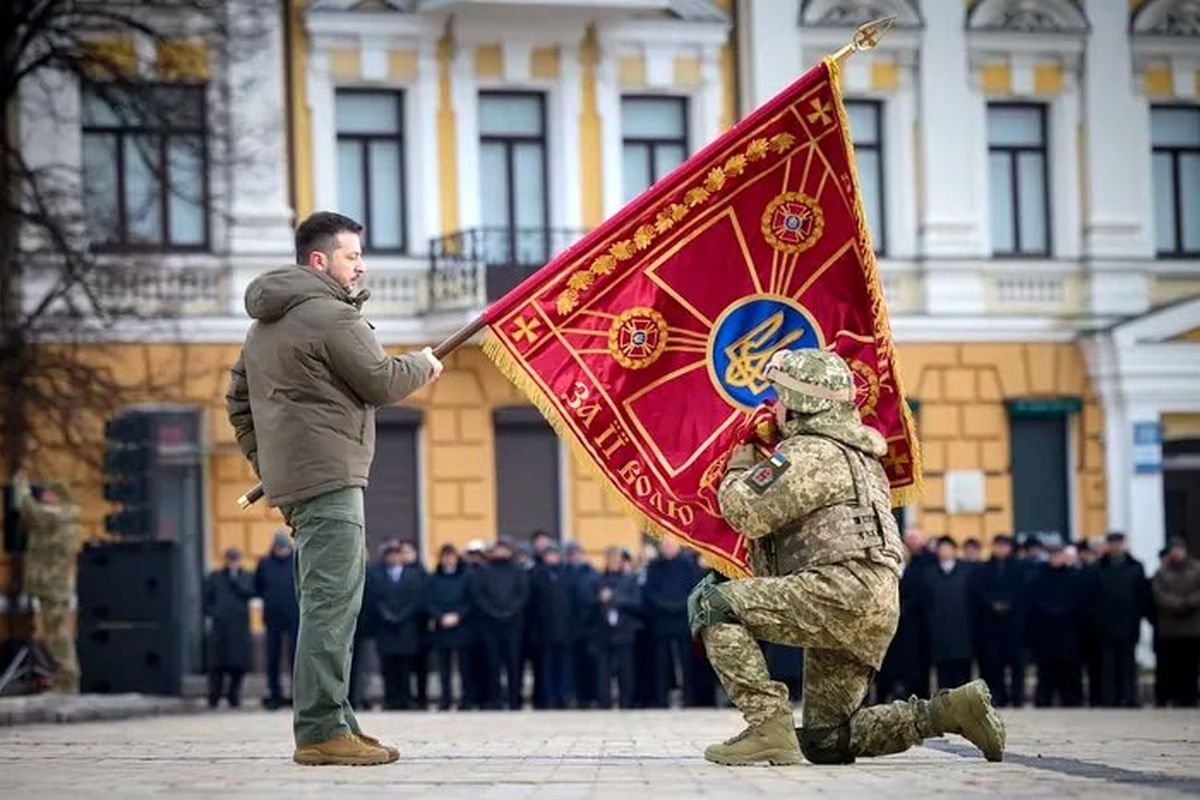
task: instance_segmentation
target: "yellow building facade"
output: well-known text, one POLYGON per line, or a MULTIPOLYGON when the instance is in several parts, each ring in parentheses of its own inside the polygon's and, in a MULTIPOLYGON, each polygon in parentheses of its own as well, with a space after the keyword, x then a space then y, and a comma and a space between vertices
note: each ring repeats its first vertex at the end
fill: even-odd
MULTIPOLYGON (((880 266, 898 343, 900 370, 916 409, 925 469, 925 497, 905 512, 905 525, 962 540, 1018 531, 1023 513, 1019 472, 1031 464, 1026 420, 1053 417, 1061 447, 1063 537, 1087 538, 1124 525, 1157 496, 1162 517, 1163 479, 1135 473, 1129 426, 1153 417, 1169 439, 1192 440, 1200 403, 1177 381, 1169 401, 1127 400, 1135 389, 1154 396, 1156 383, 1133 375, 1144 351, 1166 373, 1194 355, 1200 321, 1186 299, 1200 287, 1200 269, 1185 259, 1161 269, 1152 256, 1125 255, 1121 267, 1085 270, 1079 264, 1114 243, 1083 223, 1098 219, 1090 193, 1098 124, 1080 118, 1080 93, 1090 86, 1069 28, 1034 58, 1016 57, 1022 34, 994 37, 982 51, 959 21, 952 26, 896 0, 900 23, 888 45, 846 68, 846 96, 877 110, 878 141, 861 140, 859 153, 879 153, 880 266), (988 144, 982 139, 988 104, 1011 101, 1044 104, 1052 131, 1042 147, 1053 158, 1048 194, 1078 199, 1050 205, 1053 246, 1043 259, 998 257, 988 253, 985 193, 960 174, 969 168, 986 185, 988 144)), ((387 3, 291 3, 278 31, 277 92, 282 125, 277 145, 287 167, 278 192, 297 220, 318 209, 346 207, 346 165, 354 162, 341 101, 356 93, 393 93, 403 120, 391 135, 401 146, 403 246, 368 250, 369 315, 389 352, 403 352, 439 342, 486 305, 488 287, 476 281, 447 303, 431 267, 462 265, 476 233, 495 227, 485 142, 496 139, 479 107, 481 96, 538 95, 544 115, 534 138, 542 156, 541 226, 570 232, 589 229, 617 210, 634 189, 631 158, 644 143, 626 130, 632 100, 679 101, 681 130, 649 145, 696 150, 845 38, 859 3, 711 2, 593 14, 573 4, 463 2, 438 13, 405 12, 387 3)), ((275 222, 273 246, 229 267, 217 305, 144 342, 96 346, 134 387, 152 376, 171 389, 141 399, 198 406, 205 416, 205 550, 214 566, 225 548, 237 547, 254 559, 265 552, 283 520, 263 503, 243 512, 235 500, 254 481, 225 416, 224 394, 245 326, 238 291, 253 274, 291 256, 275 222)), ((472 342, 450 355, 442 378, 405 402, 413 432, 414 521, 386 533, 417 538, 427 560, 443 545, 528 532, 504 529, 504 472, 525 467, 502 460, 497 413, 528 404, 472 342)), ((558 449, 557 472, 542 490, 555 501, 554 532, 596 556, 609 544, 640 550, 643 533, 564 447, 558 449)), ((35 470, 70 477, 82 502, 84 538, 105 536, 101 482, 102 420, 95 420, 93 459, 40 457, 35 470)), ((1147 91, 1165 92, 1157 73, 1172 56, 1147 52, 1140 64, 1147 91)), ((1142 557, 1162 538, 1162 522, 1139 538, 1142 557)), ((1116 36, 1113 20, 1090 19, 1092 27, 1116 36)))

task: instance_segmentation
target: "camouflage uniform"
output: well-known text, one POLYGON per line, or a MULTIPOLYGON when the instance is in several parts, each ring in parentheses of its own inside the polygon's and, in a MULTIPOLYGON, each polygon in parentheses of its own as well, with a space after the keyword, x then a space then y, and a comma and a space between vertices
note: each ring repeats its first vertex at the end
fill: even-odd
POLYGON ((59 497, 56 505, 35 501, 25 476, 18 474, 13 482, 23 527, 27 536, 25 559, 25 589, 28 594, 38 599, 43 639, 56 665, 53 685, 56 692, 77 693, 79 689, 79 671, 75 650, 73 626, 70 614, 70 601, 75 589, 75 563, 78 541, 78 508, 71 502, 67 487, 61 483, 52 483, 47 487, 59 497))
MULTIPOLYGON (((896 753, 953 727, 931 718, 929 702, 915 699, 862 709, 874 671, 879 669, 898 622, 898 591, 902 546, 891 511, 889 484, 879 459, 886 453, 886 443, 879 433, 863 425, 853 404, 853 381, 844 361, 830 352, 807 350, 776 355, 767 372, 790 415, 781 423, 783 439, 769 459, 757 462, 747 446, 736 450, 718 493, 725 519, 749 540, 754 578, 698 586, 690 605, 715 671, 750 727, 738 737, 709 749, 709 760, 732 764, 769 759, 724 760, 712 751, 727 750, 756 729, 771 728, 774 743, 783 724, 791 732, 791 709, 786 685, 771 680, 757 639, 805 648, 803 727, 799 732, 800 751, 814 763, 848 763, 856 757, 896 753)), ((797 763, 777 748, 771 763, 797 763)))

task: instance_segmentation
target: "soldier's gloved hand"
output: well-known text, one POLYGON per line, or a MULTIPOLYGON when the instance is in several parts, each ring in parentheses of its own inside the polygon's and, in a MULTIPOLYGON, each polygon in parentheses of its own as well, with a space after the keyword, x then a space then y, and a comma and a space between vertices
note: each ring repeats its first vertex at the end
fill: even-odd
POLYGON ((689 626, 692 637, 697 636, 700 630, 708 625, 731 620, 731 610, 723 597, 716 590, 716 586, 728 579, 714 571, 710 571, 698 582, 689 595, 687 605, 689 626))
POLYGON ((707 588, 715 584, 714 572, 709 572, 692 589, 687 600, 688 620, 691 634, 694 638, 700 629, 697 625, 700 615, 700 600, 707 588))
POLYGON ((759 461, 759 455, 755 446, 747 443, 743 443, 735 446, 733 450, 728 463, 726 469, 747 469, 753 466, 759 461))
POLYGON ((779 428, 776 419, 776 399, 769 399, 758 406, 743 423, 739 435, 738 441, 761 446, 768 449, 773 448, 780 440, 779 428))

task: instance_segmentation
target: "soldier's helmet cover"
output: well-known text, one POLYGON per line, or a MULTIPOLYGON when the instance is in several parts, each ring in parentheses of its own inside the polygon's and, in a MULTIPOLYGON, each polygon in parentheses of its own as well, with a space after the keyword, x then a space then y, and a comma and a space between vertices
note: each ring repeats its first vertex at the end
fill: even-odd
POLYGON ((805 415, 817 414, 831 410, 842 404, 852 404, 854 399, 854 387, 852 375, 844 360, 835 353, 819 349, 802 349, 776 352, 767 364, 765 375, 771 383, 783 405, 794 412, 805 415))

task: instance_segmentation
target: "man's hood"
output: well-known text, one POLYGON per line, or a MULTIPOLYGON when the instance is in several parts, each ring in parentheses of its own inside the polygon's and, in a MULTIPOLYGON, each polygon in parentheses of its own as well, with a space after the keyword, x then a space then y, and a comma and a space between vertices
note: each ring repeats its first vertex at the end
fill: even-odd
POLYGON ((348 291, 326 273, 313 271, 300 265, 288 265, 263 273, 251 281, 245 292, 245 308, 250 317, 261 322, 273 322, 282 318, 288 311, 306 301, 324 297, 350 302, 348 291))

